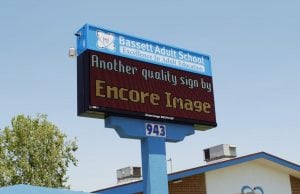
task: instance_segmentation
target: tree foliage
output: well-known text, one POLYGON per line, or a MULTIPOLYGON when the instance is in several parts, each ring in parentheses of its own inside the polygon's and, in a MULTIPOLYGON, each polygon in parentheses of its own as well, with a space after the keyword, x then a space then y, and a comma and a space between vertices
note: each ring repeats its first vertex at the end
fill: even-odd
POLYGON ((76 140, 66 140, 66 135, 61 132, 58 127, 48 121, 46 115, 38 114, 35 119, 28 116, 20 115, 13 118, 11 122, 11 127, 6 127, 0 131, 0 186, 19 184, 27 184, 51 187, 67 187, 65 184, 68 178, 66 175, 67 169, 70 164, 77 165, 77 160, 74 155, 77 148, 76 140))

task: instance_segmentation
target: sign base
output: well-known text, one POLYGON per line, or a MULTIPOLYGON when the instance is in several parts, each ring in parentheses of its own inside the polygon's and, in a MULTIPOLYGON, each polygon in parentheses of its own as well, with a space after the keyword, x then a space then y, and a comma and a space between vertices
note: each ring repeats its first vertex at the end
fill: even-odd
POLYGON ((192 125, 184 125, 169 123, 164 123, 153 121, 144 120, 113 116, 111 116, 105 119, 105 127, 110 128, 114 128, 120 137, 123 138, 138 139, 141 141, 143 184, 144 194, 168 194, 168 182, 166 162, 166 142, 178 142, 183 140, 186 136, 194 134, 194 129, 192 125))

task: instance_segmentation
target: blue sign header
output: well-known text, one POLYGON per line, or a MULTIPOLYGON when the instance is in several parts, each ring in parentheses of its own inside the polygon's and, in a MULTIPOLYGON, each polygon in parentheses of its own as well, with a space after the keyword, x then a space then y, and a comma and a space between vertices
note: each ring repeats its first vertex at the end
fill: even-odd
POLYGON ((181 70, 209 76, 212 76, 210 62, 210 57, 207 55, 197 53, 174 47, 143 39, 134 37, 109 30, 86 24, 76 33, 77 37, 77 51, 78 55, 88 49, 118 56, 125 57, 137 60, 169 67, 181 70))

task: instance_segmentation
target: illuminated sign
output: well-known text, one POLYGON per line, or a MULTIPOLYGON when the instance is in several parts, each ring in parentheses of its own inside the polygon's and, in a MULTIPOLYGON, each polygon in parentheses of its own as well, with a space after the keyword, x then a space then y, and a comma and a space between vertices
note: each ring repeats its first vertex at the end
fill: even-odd
POLYGON ((160 44, 156 42, 134 37, 109 30, 86 24, 76 33, 77 37, 77 50, 78 54, 82 53, 86 50, 92 50, 114 55, 151 63, 186 71, 209 76, 212 76, 211 71, 210 60, 209 56, 203 54, 197 53, 183 49, 160 44))
MULTIPOLYGON (((111 115, 117 115, 129 117, 136 117, 146 119, 190 124, 199 129, 208 129, 216 126, 215 108, 214 101, 212 77, 207 75, 191 72, 147 62, 106 53, 93 50, 85 50, 77 57, 78 79, 78 114, 82 116, 95 117, 103 117, 111 115)), ((116 51, 116 45, 111 43, 112 37, 108 36, 99 42, 98 46, 108 47, 108 49, 116 51)))

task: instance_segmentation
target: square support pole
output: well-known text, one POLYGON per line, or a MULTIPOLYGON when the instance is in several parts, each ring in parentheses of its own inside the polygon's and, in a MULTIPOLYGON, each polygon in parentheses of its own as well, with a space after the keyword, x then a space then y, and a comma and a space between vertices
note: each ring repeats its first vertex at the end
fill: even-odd
POLYGON ((168 194, 168 182, 166 162, 166 146, 165 139, 163 138, 152 137, 148 137, 141 140, 142 159, 142 163, 143 169, 142 167, 143 177, 143 186, 144 194, 168 194))
POLYGON ((105 127, 115 129, 115 130, 121 138, 139 139, 141 142, 141 146, 143 181, 143 194, 168 194, 168 181, 166 155, 166 142, 177 142, 182 141, 187 136, 194 134, 194 130, 193 126, 189 125, 184 125, 172 123, 165 123, 154 121, 145 120, 129 118, 114 116, 109 117, 105 118, 105 127), (149 136, 146 133, 146 124, 150 122, 156 124, 165 126, 165 137, 149 136))

